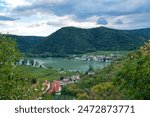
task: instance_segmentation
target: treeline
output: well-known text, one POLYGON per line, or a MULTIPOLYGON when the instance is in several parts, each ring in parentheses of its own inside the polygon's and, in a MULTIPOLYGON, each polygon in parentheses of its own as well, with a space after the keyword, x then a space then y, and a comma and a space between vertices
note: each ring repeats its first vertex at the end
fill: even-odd
POLYGON ((67 96, 71 96, 77 99, 99 100, 103 100, 130 99, 139 100, 143 99, 146 100, 150 99, 150 41, 147 43, 138 50, 129 54, 121 59, 120 61, 114 61, 110 66, 103 68, 105 69, 95 71, 95 74, 91 75, 85 75, 81 76, 82 80, 77 84, 70 85, 63 88, 62 94, 67 96))

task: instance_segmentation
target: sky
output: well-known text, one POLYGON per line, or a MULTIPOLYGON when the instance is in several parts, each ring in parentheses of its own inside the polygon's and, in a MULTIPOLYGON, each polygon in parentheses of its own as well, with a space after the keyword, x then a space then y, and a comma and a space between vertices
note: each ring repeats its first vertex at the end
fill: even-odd
POLYGON ((0 33, 6 33, 20 35, 47 36, 59 29, 63 27, 72 26, 83 28, 91 28, 103 26, 106 27, 120 29, 133 29, 146 28, 150 28, 150 0, 0 0, 0 33))

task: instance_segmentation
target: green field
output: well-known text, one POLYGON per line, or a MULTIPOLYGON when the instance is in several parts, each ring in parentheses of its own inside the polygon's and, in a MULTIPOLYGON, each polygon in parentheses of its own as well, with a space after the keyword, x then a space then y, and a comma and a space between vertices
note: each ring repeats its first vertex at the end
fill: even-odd
POLYGON ((27 66, 19 66, 19 71, 21 75, 25 77, 27 73, 28 75, 28 77, 33 78, 34 78, 40 81, 47 80, 52 81, 56 79, 58 79, 62 76, 67 76, 72 75, 77 73, 73 72, 69 72, 61 71, 63 72, 59 71, 49 68, 48 69, 35 67, 27 66))

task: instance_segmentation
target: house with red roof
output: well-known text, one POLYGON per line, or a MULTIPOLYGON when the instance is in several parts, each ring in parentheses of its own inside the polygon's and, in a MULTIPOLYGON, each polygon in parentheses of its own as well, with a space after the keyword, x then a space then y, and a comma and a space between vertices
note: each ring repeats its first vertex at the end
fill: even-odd
POLYGON ((54 80, 51 84, 49 81, 45 80, 43 83, 43 87, 42 91, 43 89, 43 93, 46 93, 50 95, 51 94, 53 94, 60 95, 61 89, 62 91, 62 87, 60 86, 60 82, 56 80, 54 80))

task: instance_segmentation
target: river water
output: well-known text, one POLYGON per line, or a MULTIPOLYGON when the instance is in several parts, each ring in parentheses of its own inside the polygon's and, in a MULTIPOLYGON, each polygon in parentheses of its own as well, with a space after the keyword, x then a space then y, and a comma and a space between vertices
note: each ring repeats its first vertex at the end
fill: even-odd
POLYGON ((30 58, 36 60, 41 64, 47 67, 51 67, 55 69, 59 70, 63 69, 69 71, 77 71, 84 72, 88 70, 90 65, 95 69, 101 69, 106 66, 110 64, 110 63, 101 62, 87 61, 83 61, 71 59, 63 58, 30 58))

